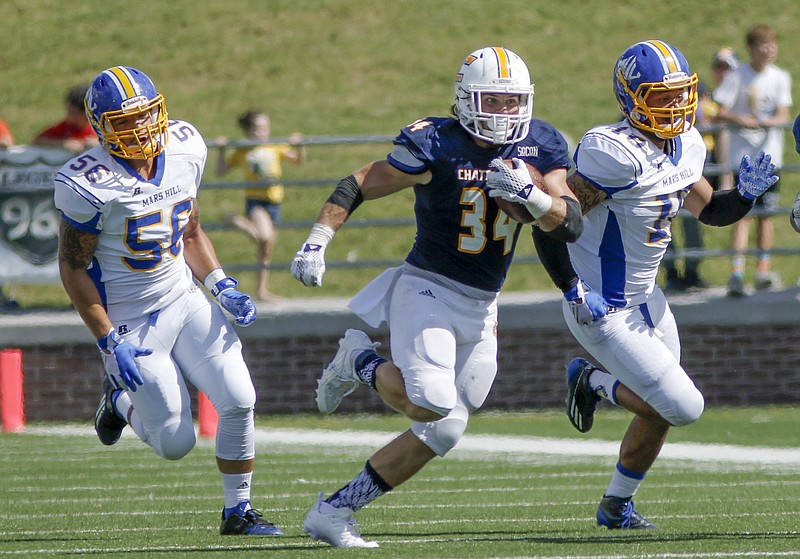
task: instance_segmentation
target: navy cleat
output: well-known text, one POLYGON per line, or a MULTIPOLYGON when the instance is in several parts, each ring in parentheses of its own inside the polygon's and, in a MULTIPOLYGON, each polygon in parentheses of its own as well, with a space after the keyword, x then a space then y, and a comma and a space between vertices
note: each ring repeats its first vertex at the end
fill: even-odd
POLYGON ((566 381, 567 387, 566 412, 573 426, 582 433, 588 432, 593 427, 593 420, 596 404, 601 400, 598 395, 591 391, 588 380, 591 372, 597 368, 593 366, 585 359, 576 357, 566 366, 566 381))
POLYGON ((94 420, 94 426, 97 435, 102 444, 109 446, 113 445, 118 441, 127 422, 116 413, 113 404, 115 394, 122 391, 113 386, 106 374, 103 378, 103 394, 97 408, 94 420))
POLYGON ((596 515, 598 525, 607 527, 609 529, 638 530, 636 529, 657 529, 657 526, 645 518, 635 510, 632 498, 625 498, 609 496, 604 496, 599 505, 596 515))
POLYGON ((250 501, 242 501, 235 507, 227 508, 223 510, 220 531, 220 535, 242 535, 265 536, 277 536, 285 534, 282 530, 264 519, 261 512, 250 507, 250 501))

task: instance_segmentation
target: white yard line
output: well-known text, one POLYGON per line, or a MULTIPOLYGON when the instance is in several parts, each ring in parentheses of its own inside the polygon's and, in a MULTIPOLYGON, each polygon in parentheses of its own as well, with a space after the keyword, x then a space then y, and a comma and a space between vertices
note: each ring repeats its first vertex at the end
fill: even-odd
MULTIPOLYGON (((465 435, 453 452, 457 454, 490 453, 517 455, 612 457, 618 455, 619 443, 594 439, 564 439, 540 437, 476 435, 465 435)), ((737 464, 800 466, 800 449, 688 443, 666 443, 660 455, 661 458, 705 462, 737 464)), ((332 448, 348 448, 359 446, 378 448, 391 440, 397 433, 347 430, 343 431, 310 429, 256 429, 256 442, 265 445, 321 446, 332 448)), ((71 426, 61 427, 27 427, 26 432, 31 434, 95 436, 92 428, 71 426)), ((213 439, 201 439, 201 443, 213 444, 213 439)), ((124 436, 134 437, 130 430, 126 429, 124 436)))

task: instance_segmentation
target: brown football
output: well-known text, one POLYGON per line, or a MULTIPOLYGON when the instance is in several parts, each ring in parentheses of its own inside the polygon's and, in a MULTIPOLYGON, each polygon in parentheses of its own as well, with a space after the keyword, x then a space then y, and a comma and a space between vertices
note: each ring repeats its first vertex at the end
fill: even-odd
MULTIPOLYGON (((521 223, 526 224, 532 223, 536 220, 530 213, 524 204, 508 201, 499 197, 493 198, 501 210, 512 219, 521 223)), ((536 167, 526 162, 534 186, 547 193, 548 191, 544 183, 543 177, 536 167)), ((513 162, 510 160, 504 160, 505 163, 513 168, 513 162)))

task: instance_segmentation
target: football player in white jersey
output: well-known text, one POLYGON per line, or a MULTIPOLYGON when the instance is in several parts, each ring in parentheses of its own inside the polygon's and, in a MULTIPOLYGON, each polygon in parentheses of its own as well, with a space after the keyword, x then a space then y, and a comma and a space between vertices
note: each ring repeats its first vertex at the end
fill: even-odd
POLYGON ((59 266, 62 283, 78 313, 97 340, 105 364, 104 393, 95 415, 95 429, 103 445, 114 445, 127 424, 159 457, 178 461, 192 449, 196 440, 186 379, 208 396, 219 414, 215 459, 223 481, 224 503, 220 534, 281 535, 281 530, 265 520, 249 501, 255 452, 253 411, 256 395, 237 335, 220 307, 208 299, 192 278, 199 278, 240 326, 248 326, 257 316, 251 297, 236 290, 237 282, 223 273, 212 245, 200 226, 197 193, 206 159, 206 144, 197 129, 186 121, 169 121, 164 98, 145 74, 134 68, 118 65, 101 72, 90 85, 85 98, 86 113, 102 144, 68 161, 56 176, 54 198, 62 217, 59 239, 59 266))
MULTIPOLYGON (((790 223, 795 230, 800 233, 800 192, 798 192, 790 215, 790 223)), ((793 126, 793 134, 795 141, 795 146, 796 150, 800 155, 800 115, 798 115, 795 120, 793 126)), ((800 283, 799 279, 797 283, 800 283)))
POLYGON ((762 153, 752 163, 748 156, 741 160, 737 189, 714 192, 702 173, 706 150, 700 134, 693 126, 698 100, 697 75, 691 72, 684 56, 676 48, 660 40, 648 40, 627 48, 615 64, 613 80, 616 97, 624 118, 618 123, 591 128, 581 139, 575 154, 576 171, 567 181, 581 203, 584 216, 584 234, 569 247, 533 228, 539 255, 554 281, 564 291, 588 285, 587 299, 595 312, 592 321, 576 316, 568 305, 562 304, 569 330, 603 369, 580 357, 567 364, 567 415, 581 433, 591 429, 596 404, 602 397, 636 414, 622 442, 615 471, 597 510, 597 524, 613 529, 644 529, 656 527, 635 510, 632 498, 659 453, 671 426, 684 426, 698 420, 704 408, 704 398, 680 363, 680 343, 675 320, 655 277, 670 239, 670 223, 682 206, 707 225, 729 226, 748 213, 757 198, 777 180, 769 156, 762 153))

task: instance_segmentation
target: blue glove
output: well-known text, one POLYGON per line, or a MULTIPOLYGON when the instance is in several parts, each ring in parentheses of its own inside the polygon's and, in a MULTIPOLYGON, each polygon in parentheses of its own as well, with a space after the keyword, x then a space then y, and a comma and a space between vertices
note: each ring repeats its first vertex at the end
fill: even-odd
POLYGON ((608 311, 608 306, 601 295, 591 290, 583 281, 579 280, 577 285, 563 294, 568 303, 574 317, 579 324, 588 325, 601 319, 607 315, 608 311))
POLYGON ((776 167, 771 161, 771 155, 767 154, 761 150, 752 166, 749 155, 745 155, 742 159, 739 170, 737 189, 742 196, 751 201, 755 200, 778 181, 778 177, 774 174, 776 167))
POLYGON ((795 199, 790 215, 790 223, 795 230, 800 234, 800 192, 798 192, 795 199))
MULTIPOLYGON (((131 391, 135 392, 138 386, 143 385, 143 380, 136 364, 135 359, 136 358, 153 354, 153 349, 141 348, 123 340, 121 336, 112 328, 107 335, 97 340, 97 345, 105 354, 114 356, 119 371, 119 375, 123 382, 131 391)), ((112 374, 110 375, 115 384, 120 388, 122 388, 112 374)))
POLYGON ((793 128, 793 133, 796 144, 796 151, 800 154, 800 116, 799 114, 794 123, 793 128))
POLYGON ((245 327, 250 325, 255 321, 257 314, 256 308, 250 296, 240 292, 234 288, 239 284, 236 280, 230 277, 225 277, 214 285, 211 292, 217 299, 223 308, 235 317, 238 325, 245 327))

